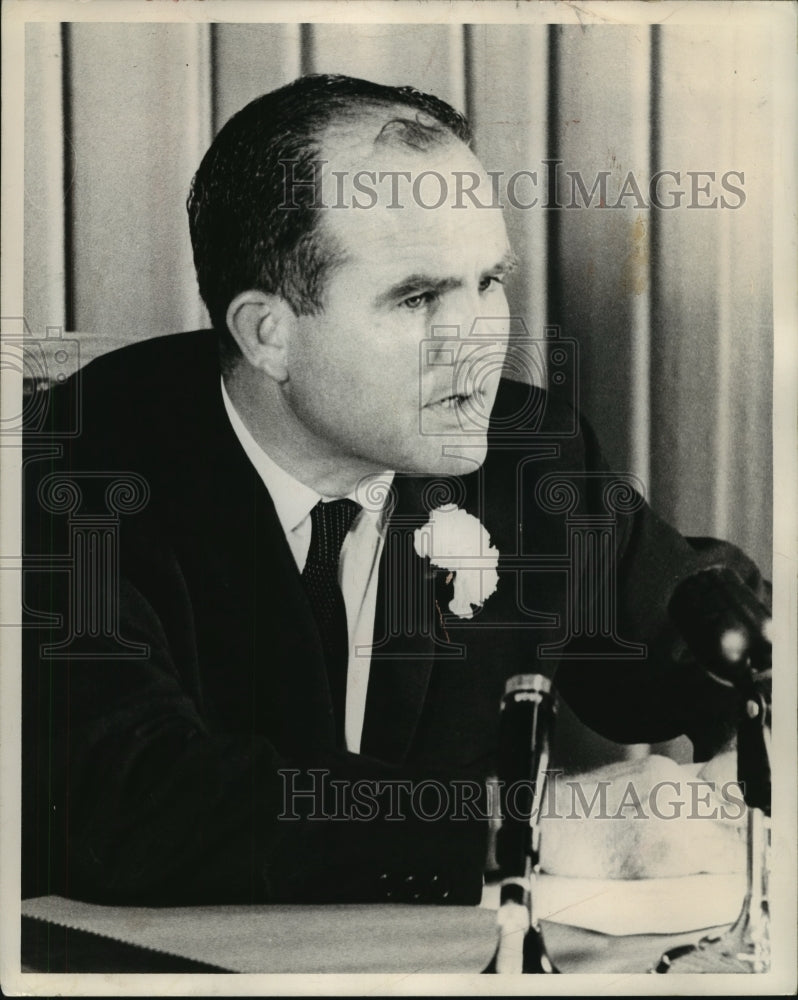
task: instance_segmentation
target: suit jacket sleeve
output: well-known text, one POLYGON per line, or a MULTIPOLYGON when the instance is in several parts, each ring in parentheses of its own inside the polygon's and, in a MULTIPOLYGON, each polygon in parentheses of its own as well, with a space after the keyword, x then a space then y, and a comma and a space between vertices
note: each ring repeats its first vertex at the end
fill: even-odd
MULTIPOLYGON (((602 735, 621 743, 659 742, 686 733, 693 743, 695 760, 705 760, 720 750, 733 736, 738 705, 735 693, 711 680, 690 655, 667 616, 667 606, 674 588, 685 577, 706 567, 722 565, 734 569, 765 604, 769 604, 770 590, 755 565, 734 545, 708 538, 683 538, 643 503, 635 512, 618 515, 615 584, 617 588, 618 632, 625 639, 642 643, 647 650, 643 660, 589 660, 561 663, 556 679, 560 692, 583 721, 602 735)), ((607 470, 592 429, 581 421, 585 469, 607 470)), ((599 499, 588 498, 588 509, 598 509, 599 499)))
MULTIPOLYGON (((291 901, 369 901, 415 897, 461 903, 480 901, 485 824, 416 822, 404 801, 402 823, 382 819, 390 790, 411 786, 418 775, 367 757, 315 746, 299 704, 293 709, 297 727, 309 745, 308 754, 280 752, 263 730, 263 705, 254 702, 236 725, 222 725, 204 690, 194 606, 177 556, 148 511, 127 519, 123 537, 118 629, 83 636, 65 656, 49 656, 46 645, 63 641, 76 593, 67 574, 40 554, 64 552, 68 541, 58 537, 58 519, 43 515, 34 475, 27 507, 25 605, 28 610, 23 655, 23 895, 58 894, 109 903, 155 903, 291 901), (368 822, 341 822, 334 782, 350 787, 356 780, 372 799, 360 807, 368 822), (145 646, 145 656, 120 659, 118 637, 145 646), (288 799, 287 789, 314 794, 288 799)), ((296 669, 293 662, 244 663, 232 651, 226 669, 234 685, 236 674, 296 669)))

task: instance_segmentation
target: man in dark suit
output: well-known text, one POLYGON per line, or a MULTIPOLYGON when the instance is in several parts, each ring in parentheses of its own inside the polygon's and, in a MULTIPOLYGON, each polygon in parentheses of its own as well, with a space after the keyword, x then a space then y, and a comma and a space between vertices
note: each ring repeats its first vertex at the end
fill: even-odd
POLYGON ((503 282, 513 260, 500 210, 462 197, 462 177, 490 187, 460 116, 434 97, 343 78, 306 78, 250 104, 220 131, 194 179, 188 207, 199 284, 215 330, 151 340, 104 357, 52 392, 46 419, 29 439, 26 462, 23 891, 132 902, 403 899, 478 902, 485 851, 483 783, 494 768, 499 704, 506 677, 533 668, 555 676, 561 694, 590 726, 618 741, 658 741, 686 732, 704 757, 728 738, 734 699, 675 651, 665 607, 675 584, 707 562, 730 561, 756 586, 757 572, 735 549, 691 545, 653 515, 628 478, 608 473, 591 432, 570 406, 535 388, 500 380, 509 327, 503 282))

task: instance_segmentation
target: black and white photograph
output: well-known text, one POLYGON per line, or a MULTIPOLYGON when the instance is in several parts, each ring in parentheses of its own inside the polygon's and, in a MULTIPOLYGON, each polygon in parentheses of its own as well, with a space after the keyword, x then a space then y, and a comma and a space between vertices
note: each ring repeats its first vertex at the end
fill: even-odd
POLYGON ((796 581, 797 577, 796 6, 790 3, 551 3, 150 0, 34 3, 3 3, 3 216, 0 576, 2 830, 0 984, 7 995, 389 995, 794 994, 796 989, 796 581))

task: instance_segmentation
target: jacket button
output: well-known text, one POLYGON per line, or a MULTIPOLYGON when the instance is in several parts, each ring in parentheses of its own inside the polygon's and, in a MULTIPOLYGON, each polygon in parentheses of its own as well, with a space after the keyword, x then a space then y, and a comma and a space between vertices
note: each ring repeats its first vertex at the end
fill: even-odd
POLYGON ((437 874, 432 876, 430 883, 431 892, 434 899, 440 902, 444 901, 450 894, 450 890, 445 880, 444 880, 437 874))
POLYGON ((392 898, 393 894, 391 890, 391 884, 387 873, 382 873, 378 879, 378 890, 382 897, 384 899, 388 900, 392 898))

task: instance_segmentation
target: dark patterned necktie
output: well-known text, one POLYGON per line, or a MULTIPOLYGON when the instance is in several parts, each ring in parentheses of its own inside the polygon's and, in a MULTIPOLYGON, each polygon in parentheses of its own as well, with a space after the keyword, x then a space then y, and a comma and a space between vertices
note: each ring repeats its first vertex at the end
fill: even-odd
POLYGON ((302 579, 310 600, 321 638, 325 656, 334 712, 338 746, 344 746, 344 732, 347 672, 348 666, 348 630, 345 604, 338 580, 339 557, 344 540, 355 518, 362 508, 353 500, 341 499, 327 502, 319 501, 311 511, 312 535, 306 563, 302 573, 302 579))

